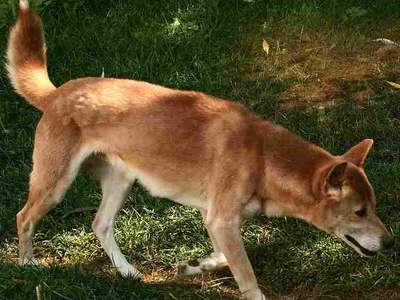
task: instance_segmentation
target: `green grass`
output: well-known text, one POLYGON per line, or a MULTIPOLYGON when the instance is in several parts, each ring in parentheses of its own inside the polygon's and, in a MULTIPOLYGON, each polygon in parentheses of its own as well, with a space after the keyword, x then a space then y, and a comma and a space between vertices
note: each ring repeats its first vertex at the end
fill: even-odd
MULTIPOLYGON (((73 78, 85 76, 99 76, 104 66, 106 76, 144 80, 176 88, 198 90, 244 103, 257 114, 283 125, 306 139, 321 145, 336 154, 341 154, 352 145, 367 137, 375 139, 374 150, 368 159, 366 170, 375 188, 378 201, 378 213, 398 239, 400 232, 400 97, 386 86, 382 79, 396 81, 400 76, 399 52, 394 48, 394 56, 379 55, 379 46, 370 40, 383 37, 400 42, 400 5, 399 1, 257 1, 250 3, 243 1, 188 0, 166 1, 127 1, 44 0, 33 2, 44 18, 48 48, 49 74, 57 86, 73 78), (316 88, 323 103, 334 100, 333 105, 304 105, 304 100, 316 88), (264 37, 271 44, 271 52, 268 56, 262 51, 261 42, 264 37), (354 100, 356 94, 367 90, 371 93, 360 103, 354 100), (335 90, 334 97, 326 94, 327 90, 335 90), (285 105, 288 98, 292 104, 289 110, 285 105)), ((116 275, 90 228, 94 213, 90 211, 64 216, 76 208, 97 205, 100 199, 99 191, 91 178, 81 175, 70 189, 64 201, 42 221, 35 237, 35 251, 45 268, 23 269, 16 266, 17 248, 15 216, 27 197, 34 127, 41 115, 12 91, 2 67, 0 82, 0 299, 36 299, 35 288, 40 285, 43 299, 221 299, 238 298, 237 287, 227 272, 186 280, 174 278, 174 264, 178 261, 208 255, 211 250, 199 213, 164 200, 152 198, 138 186, 134 187, 117 221, 116 238, 124 254, 145 273, 146 283, 139 284, 121 278, 116 275)), ((342 243, 304 223, 293 219, 272 219, 258 217, 244 222, 243 235, 248 253, 265 294, 275 297, 287 295, 287 299, 400 299, 400 246, 371 260, 364 260, 342 243)), ((3 54, 9 27, 15 17, 15 1, 5 1, 0 7, 0 49, 3 54)))

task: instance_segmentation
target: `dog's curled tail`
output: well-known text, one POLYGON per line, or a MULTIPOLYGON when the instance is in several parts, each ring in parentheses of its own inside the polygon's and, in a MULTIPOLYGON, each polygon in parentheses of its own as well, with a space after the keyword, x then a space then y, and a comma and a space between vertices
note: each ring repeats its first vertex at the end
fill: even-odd
POLYGON ((20 0, 19 5, 19 14, 16 23, 13 27, 10 32, 6 57, 7 61, 7 71, 12 84, 16 91, 27 100, 30 104, 43 111, 46 106, 46 96, 56 88, 49 79, 47 71, 46 54, 46 48, 42 23, 40 18, 29 6, 26 0, 20 0))

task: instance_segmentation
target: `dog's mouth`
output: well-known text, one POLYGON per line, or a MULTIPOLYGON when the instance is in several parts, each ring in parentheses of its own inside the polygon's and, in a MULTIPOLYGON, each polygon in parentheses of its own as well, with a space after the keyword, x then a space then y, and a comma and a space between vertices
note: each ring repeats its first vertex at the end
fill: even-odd
POLYGON ((348 235, 345 235, 345 237, 347 240, 348 241, 359 249, 363 255, 370 257, 375 256, 377 253, 377 251, 372 251, 367 249, 363 247, 352 237, 348 235))

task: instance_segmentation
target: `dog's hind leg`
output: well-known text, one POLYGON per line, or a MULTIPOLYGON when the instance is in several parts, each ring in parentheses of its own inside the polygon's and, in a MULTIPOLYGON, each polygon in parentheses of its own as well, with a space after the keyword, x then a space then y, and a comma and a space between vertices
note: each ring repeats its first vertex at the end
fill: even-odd
POLYGON ((33 257, 32 240, 35 226, 38 222, 51 208, 55 206, 61 201, 65 191, 73 180, 78 170, 81 163, 89 153, 89 151, 81 148, 79 144, 79 134, 78 129, 72 126, 59 126, 53 120, 52 122, 44 115, 38 125, 36 131, 33 156, 33 169, 31 173, 29 187, 29 194, 27 202, 17 215, 17 224, 19 243, 19 265, 35 264, 33 257))
MULTIPOLYGON (((228 266, 227 260, 222 252, 221 252, 216 240, 213 235, 211 231, 207 228, 208 234, 212 243, 213 247, 213 253, 209 257, 202 259, 194 259, 187 261, 179 263, 177 270, 177 274, 181 276, 189 276, 198 274, 202 273, 211 272, 228 266)), ((207 218, 207 209, 200 209, 200 210, 204 223, 207 224, 206 220, 207 218)))
POLYGON ((123 277, 130 277, 134 279, 139 279, 143 276, 135 267, 128 263, 117 244, 114 237, 114 224, 115 218, 121 207, 124 200, 132 185, 132 180, 127 178, 124 173, 123 173, 111 165, 103 161, 101 166, 98 167, 96 171, 101 183, 103 198, 96 216, 92 224, 93 230, 105 251, 111 260, 113 265, 123 277))

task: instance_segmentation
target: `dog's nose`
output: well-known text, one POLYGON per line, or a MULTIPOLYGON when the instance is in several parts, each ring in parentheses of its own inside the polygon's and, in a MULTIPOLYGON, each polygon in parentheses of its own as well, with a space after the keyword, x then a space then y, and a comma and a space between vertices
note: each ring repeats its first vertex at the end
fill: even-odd
POLYGON ((382 240, 382 245, 383 249, 390 249, 394 244, 394 238, 391 236, 387 237, 382 240))

